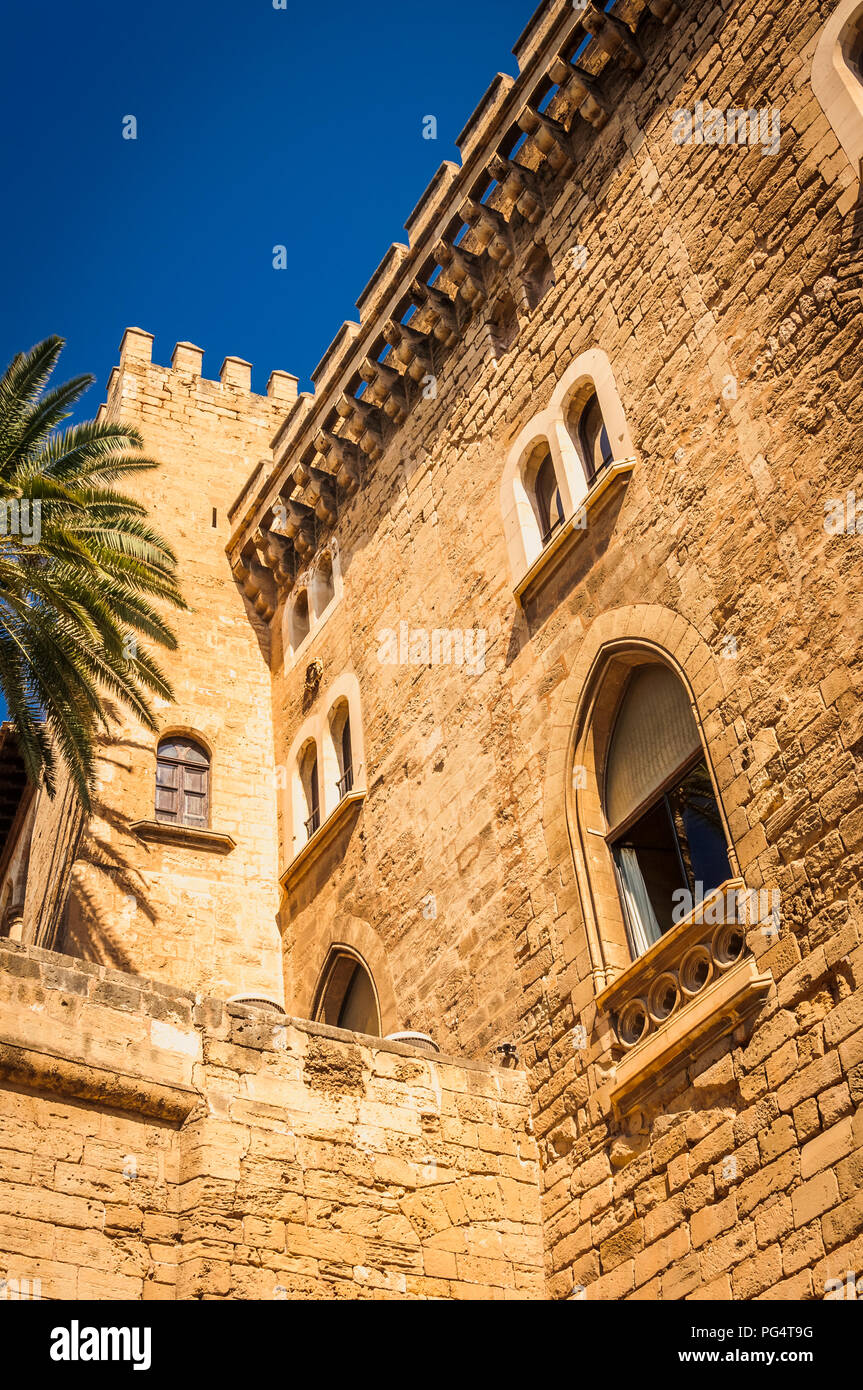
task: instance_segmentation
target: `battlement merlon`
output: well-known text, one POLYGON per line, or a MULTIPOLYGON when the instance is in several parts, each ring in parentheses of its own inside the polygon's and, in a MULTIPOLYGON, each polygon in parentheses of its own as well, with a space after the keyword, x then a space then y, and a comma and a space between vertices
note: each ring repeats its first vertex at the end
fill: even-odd
POLYGON ((188 341, 177 342, 172 350, 170 367, 163 367, 152 362, 154 335, 138 327, 129 327, 124 331, 119 350, 119 364, 112 369, 106 386, 107 400, 100 407, 97 418, 104 419, 111 406, 119 405, 124 397, 123 380, 151 373, 163 386, 172 374, 197 382, 201 388, 215 396, 227 390, 245 395, 258 404, 270 403, 277 422, 296 404, 298 389, 298 377, 281 369, 273 370, 269 376, 265 397, 251 390, 252 364, 239 356, 228 356, 223 361, 217 381, 202 376, 204 349, 188 341))
MULTIPOLYGON (((397 242, 388 250, 358 301, 360 323, 343 325, 315 372, 316 394, 282 421, 272 441, 275 465, 235 527, 227 548, 231 562, 239 561, 280 495, 292 493, 294 471, 314 461, 321 438, 339 436, 349 448, 361 442, 370 414, 369 397, 356 398, 357 384, 373 376, 390 324, 400 324, 416 293, 421 294, 441 257, 462 261, 450 285, 472 274, 494 246, 483 224, 494 218, 508 223, 516 208, 530 220, 536 220, 536 182, 545 180, 553 197, 561 171, 575 164, 584 146, 608 121, 611 104, 627 102, 633 74, 644 69, 644 52, 682 12, 675 0, 618 0, 613 15, 594 5, 579 10, 568 0, 543 0, 515 46, 519 77, 497 74, 458 138, 462 163, 443 162, 406 223, 409 249, 397 242), (466 213, 487 196, 489 213, 476 228, 467 223, 466 213), (496 188, 492 165, 501 170, 503 160, 509 164, 496 188), (510 157, 522 131, 529 136, 516 152, 517 164, 510 157), (605 95, 604 85, 621 94, 613 99, 605 95), (607 71, 614 81, 602 83, 607 71)), ((404 418, 403 401, 386 402, 383 392, 377 402, 392 419, 404 418)), ((469 303, 476 290, 469 282, 454 297, 469 303)), ((373 443, 365 451, 372 463, 380 452, 373 443)), ((374 440, 371 427, 364 438, 374 440)))

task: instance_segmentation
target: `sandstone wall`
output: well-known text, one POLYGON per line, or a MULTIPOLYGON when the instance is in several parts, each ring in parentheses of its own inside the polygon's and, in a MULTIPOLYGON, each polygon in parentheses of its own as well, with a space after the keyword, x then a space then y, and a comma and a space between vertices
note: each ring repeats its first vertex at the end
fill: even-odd
POLYGON ((160 1299, 229 1298, 385 1298, 522 1299, 542 1297, 543 1279, 537 1166, 525 1076, 289 1019, 274 1025, 272 1016, 36 948, 0 941, 0 1276, 11 1288, 36 1287, 44 1298, 160 1299))
POLYGON ((386 961, 399 1020, 430 1030, 446 1048, 481 1056, 503 1040, 517 1040, 530 1069, 546 1184, 545 1214, 552 1296, 586 1286, 589 1297, 822 1297, 824 1279, 860 1265, 857 1111, 863 1043, 860 984, 863 680, 858 635, 860 536, 825 531, 825 506, 860 484, 861 360, 859 185, 808 83, 816 36, 832 6, 797 0, 781 8, 761 3, 690 6, 667 28, 647 18, 639 30, 649 60, 640 76, 609 63, 604 84, 613 115, 598 134, 578 125, 577 175, 546 179, 548 213, 536 226, 516 225, 514 265, 502 271, 485 258, 488 303, 436 369, 437 399, 420 396, 336 524, 346 591, 302 663, 285 673, 275 616, 273 654, 276 761, 283 761, 302 722, 305 662, 323 661, 321 688, 346 669, 360 678, 368 792, 358 818, 287 896, 283 911, 290 1007, 305 1012, 331 939, 364 940, 386 961), (677 1068, 635 1115, 621 1116, 612 1103, 615 1057, 609 1017, 599 1012, 567 825, 568 739, 591 659, 605 640, 646 639, 676 656, 691 683, 741 874, 748 885, 782 893, 780 940, 752 931, 748 943, 772 987, 754 1019, 677 1068), (524 612, 514 600, 498 495, 509 446, 578 355, 597 346, 609 355, 638 458, 629 482, 524 612), (696 101, 779 110, 783 134, 778 155, 738 146, 674 145, 671 113, 696 101), (486 670, 379 661, 380 631, 411 627, 485 630, 486 670), (526 259, 539 240, 548 248, 556 282, 532 310, 518 290, 526 259), (489 310, 508 289, 519 304, 517 337, 501 352, 489 334, 489 310))

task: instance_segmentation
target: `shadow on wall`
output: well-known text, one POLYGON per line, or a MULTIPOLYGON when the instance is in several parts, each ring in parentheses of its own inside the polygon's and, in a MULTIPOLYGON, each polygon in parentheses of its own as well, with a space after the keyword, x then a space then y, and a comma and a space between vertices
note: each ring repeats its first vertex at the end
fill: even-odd
MULTIPOLYGON (((77 958, 101 964, 130 973, 137 973, 135 964, 121 943, 123 924, 133 915, 142 914, 150 928, 157 924, 157 912, 149 901, 145 879, 120 847, 130 837, 129 818, 97 795, 89 824, 84 826, 71 864, 66 903, 57 920, 53 940, 41 939, 35 943, 77 958)), ((112 755, 125 747, 138 753, 143 746, 139 740, 127 739, 112 740, 99 754, 101 763, 127 773, 129 765, 112 755)))

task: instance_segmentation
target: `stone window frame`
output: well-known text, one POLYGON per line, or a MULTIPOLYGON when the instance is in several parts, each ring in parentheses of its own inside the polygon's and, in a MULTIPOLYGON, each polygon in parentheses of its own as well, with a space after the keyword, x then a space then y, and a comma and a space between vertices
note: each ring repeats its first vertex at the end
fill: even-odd
POLYGON ((671 670, 686 691, 721 818, 733 881, 740 878, 739 862, 697 704, 684 671, 667 652, 654 643, 635 638, 624 638, 601 648, 588 675, 573 730, 567 808, 579 881, 583 884, 585 917, 591 917, 593 929, 589 936, 595 978, 607 986, 643 957, 632 957, 610 848, 607 841, 609 828, 604 811, 603 787, 609 751, 621 700, 633 671, 642 665, 661 664, 671 670))
MULTIPOLYGON (((653 1022, 635 1043, 625 1041, 621 1024, 629 1005, 646 999, 665 973, 671 973, 682 987, 687 953, 711 948, 715 929, 693 912, 633 962, 626 941, 622 908, 612 870, 594 882, 584 843, 599 838, 605 849, 604 826, 591 818, 601 814, 597 782, 584 772, 584 743, 601 673, 611 658, 636 649, 651 659, 664 661, 680 678, 689 696, 725 828, 732 879, 724 886, 727 892, 746 893, 746 885, 770 882, 776 870, 764 832, 757 826, 735 839, 723 797, 733 785, 738 807, 755 795, 753 783, 763 766, 762 754, 742 760, 742 743, 751 751, 733 723, 726 726, 720 711, 733 692, 733 675, 684 616, 655 604, 635 604, 602 612, 586 630, 552 712, 552 731, 542 797, 543 830, 559 911, 570 924, 562 943, 576 1019, 594 1039, 588 1046, 592 1060, 603 1063, 597 1074, 598 1101, 603 1113, 625 1114, 642 1103, 677 1069, 747 1020, 774 987, 774 979, 761 963, 774 938, 748 926, 739 956, 724 960, 716 949, 710 979, 689 998, 681 998, 665 1021, 653 1022), (607 920, 616 921, 623 949, 610 949, 607 920)), ((613 714, 604 712, 610 736, 613 714)))
MULTIPOLYGON (((220 765, 216 738, 190 722, 173 722, 159 730, 151 745, 152 769, 147 783, 141 785, 140 809, 144 810, 144 816, 129 823, 129 829, 140 838, 152 842, 170 844, 197 851, 227 854, 237 847, 232 836, 217 829, 218 807, 223 804, 220 765), (189 739, 200 745, 208 757, 208 824, 206 828, 157 819, 155 808, 155 799, 158 751, 162 743, 175 738, 189 739), (143 793, 145 784, 148 792, 145 800, 143 793)), ((178 711, 181 718, 192 711, 178 711)))
POLYGON ((347 806, 362 800, 366 794, 365 751, 359 682, 354 672, 342 672, 315 701, 312 711, 303 723, 293 741, 287 760, 287 776, 282 800, 283 840, 283 861, 289 869, 325 831, 331 828, 334 821, 347 806), (307 837, 305 825, 308 814, 300 771, 300 759, 311 742, 315 745, 318 774, 319 824, 313 834, 307 837), (353 783, 350 791, 341 793, 338 786, 342 773, 332 715, 345 704, 350 722, 353 783))
POLYGON ((546 446, 551 455, 564 509, 564 527, 557 538, 562 541, 579 520, 579 516, 617 475, 630 471, 636 460, 633 442, 608 354, 595 347, 577 357, 559 379, 547 407, 528 421, 511 447, 503 471, 500 495, 504 534, 514 590, 519 595, 526 577, 533 574, 557 548, 553 541, 543 546, 535 500, 531 491, 531 476, 540 448, 546 446), (583 462, 567 420, 574 400, 596 393, 612 449, 612 462, 606 475, 589 485, 583 462))
POLYGON ((330 617, 343 597, 344 589, 339 547, 335 537, 316 555, 311 565, 299 575, 285 602, 281 625, 283 656, 283 668, 286 675, 297 664, 330 617), (305 594, 308 608, 309 628, 295 648, 293 642, 293 616, 301 594, 305 594), (331 566, 332 595, 325 604, 321 602, 321 570, 326 561, 331 566))
POLYGON ((821 29, 812 61, 811 84, 813 92, 851 165, 855 178, 860 179, 863 166, 863 77, 853 69, 847 58, 852 44, 863 42, 863 0, 842 0, 821 29))
POLYGON ((377 996, 383 1037, 399 1029, 401 1024, 397 1007, 394 981, 388 953, 378 932, 365 920, 351 915, 336 913, 332 920, 315 922, 312 935, 296 944, 297 975, 289 983, 293 993, 287 1003, 295 1016, 313 1018, 319 1000, 320 986, 329 961, 336 952, 355 954, 371 975, 377 996))

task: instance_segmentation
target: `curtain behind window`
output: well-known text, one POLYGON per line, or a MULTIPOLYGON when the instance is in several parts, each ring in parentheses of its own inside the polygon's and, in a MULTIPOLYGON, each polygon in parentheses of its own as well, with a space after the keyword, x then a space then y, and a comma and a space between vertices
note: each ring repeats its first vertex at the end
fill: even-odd
POLYGON ((686 692, 679 678, 667 666, 655 664, 638 668, 630 679, 616 722, 610 746, 606 775, 605 813, 610 828, 617 826, 700 747, 700 739, 686 692))

